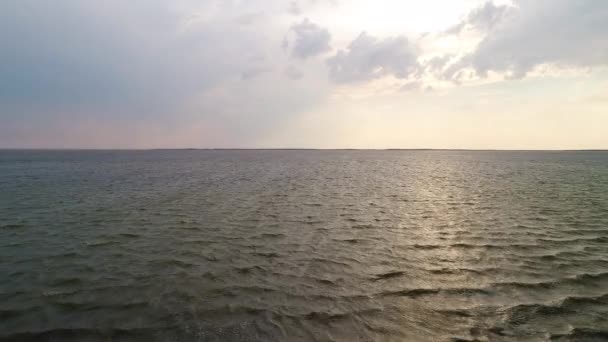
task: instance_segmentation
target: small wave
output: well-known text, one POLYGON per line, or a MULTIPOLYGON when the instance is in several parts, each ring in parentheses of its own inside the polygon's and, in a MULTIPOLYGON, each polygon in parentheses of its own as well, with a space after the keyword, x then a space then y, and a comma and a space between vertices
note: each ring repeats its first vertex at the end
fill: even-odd
POLYGON ((265 233, 255 236, 257 238, 281 238, 286 237, 286 235, 281 233, 265 233))
POLYGON ((560 285, 569 284, 575 284, 586 285, 590 282, 604 281, 608 280, 608 272, 603 273, 593 274, 583 274, 568 278, 564 278, 559 280, 551 281, 538 282, 534 283, 516 282, 494 283, 491 287, 501 289, 508 287, 518 288, 525 289, 535 289, 533 288, 545 289, 552 288, 560 285))
POLYGON ((42 295, 44 296, 42 297, 50 297, 48 298, 55 297, 66 296, 70 295, 75 294, 80 291, 76 290, 66 291, 56 290, 52 290, 50 291, 43 291, 42 295))
POLYGON ((50 286, 71 286, 80 284, 82 282, 80 278, 72 277, 68 278, 60 278, 55 280, 50 283, 50 286))
POLYGON ((254 255, 261 256, 267 258, 275 258, 279 257, 279 254, 275 252, 255 252, 254 255))
POLYGON ((335 314, 323 312, 312 312, 304 316, 308 320, 312 320, 321 322, 325 323, 343 319, 349 317, 349 314, 343 313, 339 313, 335 314))
POLYGON ((335 285, 337 284, 333 281, 328 279, 316 279, 315 277, 315 281, 322 284, 327 285, 335 285))
MULTIPOLYGON (((587 310, 589 305, 604 305, 608 304, 608 294, 596 297, 568 297, 556 304, 527 304, 517 305, 507 309, 505 312, 507 322, 512 325, 519 325, 527 323, 530 320, 537 317, 558 316, 571 313, 575 313, 587 310)), ((558 335, 564 337, 573 337, 570 335, 558 335)))
POLYGON ((449 288, 445 289, 441 289, 440 292, 452 295, 464 295, 468 296, 479 295, 488 295, 492 292, 491 291, 481 288, 449 288))
POLYGON ((360 239, 353 238, 351 239, 332 239, 335 241, 339 242, 343 242, 351 244, 356 244, 362 241, 364 241, 360 239))
POLYGON ((5 225, 0 225, 0 229, 16 229, 23 228, 27 225, 23 224, 3 224, 5 225))
POLYGON ((383 297, 408 297, 415 298, 420 296, 436 294, 439 293, 439 289, 405 289, 407 290, 391 291, 386 291, 379 294, 383 297))
POLYGON ((579 281, 590 281, 599 280, 601 281, 608 280, 608 272, 601 272, 603 273, 589 274, 585 274, 577 275, 574 279, 574 280, 579 281))
POLYGON ((557 305, 533 304, 521 304, 507 309, 505 313, 506 317, 506 322, 513 325, 519 325, 524 324, 534 317, 544 317, 554 315, 562 315, 571 312, 570 310, 561 306, 557 305))
POLYGON ((195 266, 193 265, 195 264, 184 261, 176 259, 169 259, 165 260, 158 260, 153 263, 158 265, 165 266, 176 266, 184 268, 189 268, 195 266))
POLYGON ((119 236, 129 238, 136 238, 141 236, 139 234, 131 233, 122 233, 120 234, 119 235, 119 236))
POLYGON ((538 241, 550 244, 570 244, 596 242, 605 243, 603 242, 608 242, 608 237, 603 236, 601 237, 591 237, 568 239, 555 239, 539 238, 538 241))
MULTIPOLYGON (((350 267, 352 266, 347 263, 335 260, 329 259, 327 259, 317 257, 310 259, 311 262, 315 262, 323 264, 332 264, 343 267, 350 267)), ((352 259, 353 261, 358 262, 358 260, 354 259, 352 259)))
POLYGON ((76 252, 70 251, 71 252, 66 252, 59 254, 48 256, 51 258, 67 258, 78 257, 82 256, 80 254, 76 252))
POLYGON ((254 266, 240 267, 236 268, 237 272, 242 274, 246 274, 250 273, 254 271, 266 271, 263 267, 256 265, 254 266))
POLYGON ((370 224, 357 224, 359 225, 354 225, 350 227, 353 229, 372 229, 377 228, 374 225, 370 224))
POLYGON ((138 308, 144 308, 148 306, 148 302, 129 302, 117 304, 105 304, 84 302, 84 303, 79 302, 63 301, 53 301, 52 304, 57 307, 69 311, 89 311, 106 309, 110 309, 118 311, 131 309, 138 308))
POLYGON ((4 321, 10 319, 17 317, 21 315, 23 311, 19 310, 1 309, 0 310, 0 320, 4 321))
POLYGON ((385 297, 390 297, 394 296, 403 297, 409 297, 414 298, 427 295, 445 294, 461 296, 462 295, 468 296, 479 295, 487 295, 490 293, 488 290, 479 288, 442 288, 433 289, 420 288, 416 289, 408 289, 396 291, 388 291, 380 293, 380 296, 385 297))
POLYGON ((472 273, 478 275, 485 275, 490 273, 495 272, 500 269, 494 268, 475 269, 467 268, 442 268, 440 269, 427 269, 427 271, 433 274, 439 274, 437 275, 446 274, 455 274, 472 273))
POLYGON ((573 328, 569 333, 565 334, 554 334, 549 337, 553 341, 608 341, 608 330, 601 330, 585 328, 573 328))
POLYGON ((432 245, 418 244, 414 244, 413 247, 417 249, 430 250, 438 249, 443 247, 445 246, 437 245, 432 245))
POLYGON ((608 305, 608 293, 600 296, 594 297, 585 297, 571 296, 566 298, 561 301, 560 306, 565 307, 569 307, 576 308, 581 306, 596 305, 608 305))
POLYGON ((371 279, 375 281, 376 281, 394 278, 403 276, 406 273, 402 271, 391 271, 393 272, 389 272, 376 275, 371 279))
POLYGON ((436 312, 449 316, 466 317, 471 317, 474 315, 473 314, 465 310, 453 309, 455 310, 436 310, 436 312))
POLYGON ((35 341, 72 341, 95 340, 129 340, 147 338, 154 341, 153 337, 158 333, 159 329, 147 329, 143 328, 135 329, 111 329, 77 328, 75 329, 55 329, 40 331, 33 331, 23 332, 7 335, 0 335, 0 340, 7 341, 18 341, 22 342, 35 341))
POLYGON ((256 285, 249 286, 235 285, 233 286, 226 286, 218 288, 213 289, 209 292, 224 296, 233 297, 237 297, 238 295, 266 293, 283 293, 276 289, 268 287, 262 286, 254 286, 256 285))
POLYGON ((351 319, 355 317, 376 314, 382 311, 381 309, 367 309, 350 312, 341 313, 321 312, 312 312, 304 315, 305 319, 309 320, 313 320, 322 323, 329 323, 340 320, 351 319))
POLYGON ((457 243, 447 246, 452 248, 473 249, 501 249, 519 247, 529 247, 531 246, 525 245, 512 244, 508 245, 488 244, 480 244, 460 243, 457 243))
POLYGON ((106 241, 102 241, 86 242, 87 246, 92 247, 100 247, 115 244, 118 242, 114 241, 108 240, 106 241))

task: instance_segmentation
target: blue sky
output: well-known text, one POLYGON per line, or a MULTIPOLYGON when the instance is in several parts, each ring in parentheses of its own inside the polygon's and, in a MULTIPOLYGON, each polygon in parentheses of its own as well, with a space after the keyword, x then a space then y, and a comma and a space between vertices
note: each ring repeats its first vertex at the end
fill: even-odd
POLYGON ((58 0, 54 1, 8 0, 0 3, 0 147, 49 148, 268 147, 362 148, 486 148, 523 149, 608 148, 608 3, 602 0, 515 0, 511 1, 443 0, 412 1, 382 0, 217 1, 207 0, 140 0, 126 1, 58 0))

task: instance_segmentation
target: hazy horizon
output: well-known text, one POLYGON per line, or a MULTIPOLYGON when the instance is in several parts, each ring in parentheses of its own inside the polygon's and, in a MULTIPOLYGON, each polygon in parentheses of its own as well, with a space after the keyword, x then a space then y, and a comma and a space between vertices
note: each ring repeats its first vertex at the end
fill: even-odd
POLYGON ((94 1, 61 0, 50 2, 8 0, 0 3, 0 46, 0 148, 137 149, 174 148, 261 148, 364 149, 583 150, 608 148, 608 3, 591 0, 430 0, 426 1, 364 0, 229 1, 209 0, 94 1))
POLYGON ((317 148, 295 147, 273 147, 269 148, 241 147, 219 147, 197 148, 188 147, 146 148, 49 148, 38 148, 34 147, 28 148, 20 148, 0 148, 0 151, 87 151, 153 151, 174 150, 215 151, 274 151, 272 150, 281 151, 459 151, 482 152, 606 152, 608 149, 538 149, 479 149, 457 148, 317 148))

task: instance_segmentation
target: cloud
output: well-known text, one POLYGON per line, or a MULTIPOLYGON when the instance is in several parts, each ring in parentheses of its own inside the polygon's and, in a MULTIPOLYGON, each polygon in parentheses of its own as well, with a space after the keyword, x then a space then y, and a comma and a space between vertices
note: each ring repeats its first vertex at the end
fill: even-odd
POLYGON ((422 83, 418 81, 415 81, 407 83, 400 87, 400 91, 403 92, 408 92, 421 89, 422 85, 422 83))
POLYGON ((289 14, 296 16, 300 15, 302 12, 302 11, 297 1, 292 1, 289 3, 288 10, 287 10, 289 14))
MULTIPOLYGON (((21 145, 16 134, 8 134, 11 127, 19 127, 19 138, 38 136, 38 132, 45 131, 49 146, 61 146, 62 137, 78 127, 92 128, 87 122, 102 122, 110 133, 112 127, 174 127, 163 139, 183 128, 191 134, 195 133, 188 127, 224 127, 211 129, 236 144, 246 144, 264 137, 293 116, 322 102, 327 93, 327 80, 313 68, 324 69, 324 64, 302 66, 299 72, 316 76, 305 82, 290 82, 283 72, 290 62, 278 46, 287 27, 259 19, 257 14, 265 13, 269 15, 284 12, 284 1, 225 2, 221 1, 165 0, 132 1, 108 0, 102 5, 92 0, 57 0, 52 2, 21 1, 0 1, 0 47, 0 146, 21 145)), ((215 146, 203 128, 200 137, 189 137, 194 141, 215 146)), ((83 139, 94 135, 80 134, 71 135, 83 139)))
POLYGON ((464 20, 445 31, 445 34, 458 34, 467 28, 471 28, 482 31, 488 31, 492 29, 499 23, 509 14, 512 7, 505 5, 496 5, 490 1, 470 12, 464 20))
POLYGON ((288 78, 292 80, 298 80, 302 78, 303 76, 302 72, 292 65, 289 65, 284 71, 285 76, 288 78))
MULTIPOLYGON (((491 71, 505 74, 509 78, 521 79, 538 66, 549 64, 561 67, 585 68, 608 65, 608 3, 600 0, 542 0, 532 1, 516 0, 513 8, 507 9, 488 4, 470 14, 466 23, 487 31, 485 36, 472 53, 463 57, 457 65, 464 68, 472 68, 478 76, 484 77, 491 71)), ((450 75, 458 75, 453 67, 450 75)))
MULTIPOLYGON (((305 59, 316 56, 331 50, 330 44, 331 36, 328 30, 317 25, 305 18, 302 22, 292 25, 290 31, 294 33, 294 40, 291 44, 292 46, 291 55, 300 59, 305 59)), ((288 47, 289 43, 285 40, 282 47, 288 47)))
POLYGON ((252 13, 248 13, 240 16, 236 18, 236 20, 238 24, 247 26, 249 25, 253 25, 261 21, 265 18, 265 13, 263 12, 254 12, 252 13))
POLYGON ((261 50, 255 35, 216 21, 184 16, 162 1, 136 2, 109 1, 102 6, 92 1, 59 0, 51 3, 25 0, 1 2, 0 12, 13 14, 4 16, 0 24, 0 43, 5 53, 0 54, 0 103, 17 107, 38 105, 42 108, 51 106, 79 108, 84 112, 86 108, 105 109, 109 113, 128 112, 151 113, 161 110, 168 110, 185 99, 230 77, 238 77, 243 67, 247 65, 246 52, 261 50))
POLYGON ((381 39, 362 33, 353 41, 349 45, 346 50, 341 50, 334 56, 327 60, 330 79, 338 83, 349 83, 369 81, 375 79, 386 76, 393 76, 398 78, 405 79, 413 75, 419 71, 418 54, 416 47, 404 36, 392 37, 381 39))
POLYGON ((446 54, 441 56, 436 56, 428 60, 423 63, 426 70, 432 73, 436 73, 442 71, 447 64, 448 64, 450 60, 454 58, 454 55, 450 54, 446 54))
POLYGON ((252 67, 242 72, 241 77, 244 80, 249 80, 259 76, 265 73, 269 73, 273 70, 271 68, 261 67, 252 67))
POLYGON ((294 0, 289 2, 287 9, 287 13, 294 16, 299 16, 303 14, 307 10, 311 8, 316 6, 323 5, 334 7, 338 5, 338 0, 297 0, 299 1, 294 0))

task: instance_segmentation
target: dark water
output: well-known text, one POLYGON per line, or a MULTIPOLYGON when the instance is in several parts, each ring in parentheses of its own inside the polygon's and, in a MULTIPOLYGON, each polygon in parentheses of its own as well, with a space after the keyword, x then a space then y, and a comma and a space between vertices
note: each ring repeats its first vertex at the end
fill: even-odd
POLYGON ((608 153, 590 152, 307 151, 178 151, 70 152, 0 151, 0 340, 35 341, 443 341, 473 340, 488 341, 608 341, 608 153))

